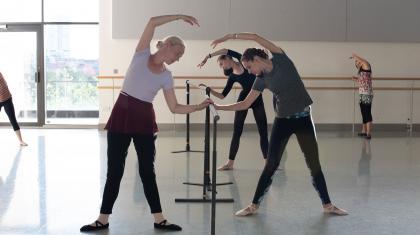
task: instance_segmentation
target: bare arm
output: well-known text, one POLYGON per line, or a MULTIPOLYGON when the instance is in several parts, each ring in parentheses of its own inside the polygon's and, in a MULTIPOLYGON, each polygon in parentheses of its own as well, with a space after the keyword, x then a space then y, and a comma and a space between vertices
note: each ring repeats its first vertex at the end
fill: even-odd
POLYGON ((165 15, 161 16, 157 16, 150 18, 150 19, 145 28, 141 36, 135 51, 140 51, 149 48, 151 40, 152 40, 154 34, 155 28, 166 23, 181 19, 190 24, 199 26, 197 19, 191 16, 183 15, 165 15))
POLYGON ((201 83, 197 86, 201 87, 208 88, 206 87, 210 88, 210 94, 220 99, 224 99, 226 97, 221 93, 220 93, 214 90, 210 87, 204 84, 205 83, 201 83))
POLYGON ((226 55, 228 53, 228 49, 221 49, 212 53, 207 54, 201 63, 196 66, 200 68, 204 66, 209 58, 220 55, 226 55))
POLYGON ((201 110, 207 107, 212 101, 208 99, 204 100, 202 103, 194 105, 183 105, 178 103, 175 93, 174 89, 169 89, 167 90, 163 90, 164 96, 167 104, 169 108, 172 113, 183 114, 191 113, 197 111, 201 110))
POLYGON ((216 91, 210 87, 210 91, 211 95, 212 95, 220 99, 224 99, 226 97, 221 93, 216 91))
POLYGON ((257 42, 259 44, 268 50, 273 53, 284 53, 282 49, 270 41, 254 33, 238 33, 234 34, 228 34, 218 39, 214 40, 211 44, 214 48, 220 43, 224 42, 224 41, 237 39, 244 40, 249 40, 257 42))
POLYGON ((354 59, 357 61, 361 62, 362 66, 362 69, 367 70, 371 69, 370 68, 370 63, 365 59, 361 57, 354 53, 353 53, 351 57, 349 58, 354 59))
POLYGON ((261 93, 260 91, 252 90, 251 90, 245 99, 245 100, 235 103, 227 105, 217 105, 215 104, 216 109, 221 110, 236 111, 241 110, 245 110, 249 108, 258 97, 261 93))

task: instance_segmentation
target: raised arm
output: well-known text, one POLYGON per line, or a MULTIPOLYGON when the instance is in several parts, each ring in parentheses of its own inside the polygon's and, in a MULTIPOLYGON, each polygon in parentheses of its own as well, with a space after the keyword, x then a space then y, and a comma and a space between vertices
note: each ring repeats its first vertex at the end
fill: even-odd
POLYGON ((355 59, 355 60, 360 62, 362 65, 362 69, 368 70, 372 67, 370 67, 370 63, 365 59, 361 57, 354 53, 353 53, 351 57, 349 58, 351 59, 355 59))
POLYGON ((162 16, 157 16, 150 18, 150 19, 145 28, 141 36, 136 48, 136 51, 140 51, 150 47, 150 43, 152 39, 154 34, 155 28, 161 25, 174 21, 178 20, 182 20, 192 25, 192 26, 195 25, 199 26, 197 19, 191 16, 183 15, 164 15, 162 16))
POLYGON ((235 58, 240 62, 242 57, 242 54, 236 51, 228 49, 230 50, 227 51, 227 55, 232 56, 230 57, 235 58))
POLYGON ((218 50, 212 53, 207 54, 201 63, 196 66, 200 68, 202 67, 206 64, 207 60, 213 57, 220 55, 226 55, 228 53, 228 49, 222 49, 218 50))
POLYGON ((234 34, 228 34, 218 39, 214 40, 211 44, 214 48, 219 44, 228 40, 233 40, 237 39, 242 40, 249 40, 254 41, 261 45, 263 47, 270 51, 272 53, 284 53, 282 49, 270 41, 254 33, 236 33, 234 34))

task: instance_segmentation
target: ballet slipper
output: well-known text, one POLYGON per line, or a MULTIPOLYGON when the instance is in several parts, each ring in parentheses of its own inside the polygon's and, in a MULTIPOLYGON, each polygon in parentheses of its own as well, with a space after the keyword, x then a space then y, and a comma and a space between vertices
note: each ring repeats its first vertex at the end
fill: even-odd
POLYGON ((348 215, 348 212, 345 210, 337 207, 331 204, 328 206, 323 208, 324 212, 325 213, 330 214, 337 215, 341 216, 348 215))
POLYGON ((228 164, 225 164, 221 166, 217 169, 220 171, 228 171, 233 170, 233 166, 232 166, 228 164))
POLYGON ((258 208, 256 205, 252 204, 248 205, 247 207, 240 210, 235 213, 236 216, 248 216, 256 213, 256 212, 258 208))

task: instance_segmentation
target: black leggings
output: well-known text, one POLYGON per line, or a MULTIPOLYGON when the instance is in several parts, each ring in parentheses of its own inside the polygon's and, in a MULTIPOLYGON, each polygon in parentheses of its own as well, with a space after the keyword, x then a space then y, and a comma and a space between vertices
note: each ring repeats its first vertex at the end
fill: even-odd
POLYGON ((20 128, 17 121, 15 114, 15 111, 14 106, 12 100, 12 98, 9 99, 3 102, 0 102, 0 112, 3 106, 4 108, 6 113, 12 126, 14 130, 15 131, 20 130, 20 128))
MULTIPOLYGON (((267 120, 263 100, 261 94, 254 102, 251 106, 257 125, 260 138, 260 147, 263 154, 263 158, 266 159, 267 155, 268 147, 268 139, 267 120)), ((231 160, 235 160, 239 147, 240 142, 240 138, 242 134, 245 120, 248 114, 248 110, 244 110, 235 112, 234 123, 234 129, 230 147, 229 158, 231 160)), ((238 101, 243 100, 240 94, 238 101)))
POLYGON ((262 200, 264 195, 268 190, 272 182, 272 178, 279 165, 284 150, 291 135, 295 134, 300 147, 303 153, 312 178, 312 183, 319 195, 323 204, 329 204, 330 200, 324 176, 320 166, 316 136, 311 116, 293 119, 279 118, 275 118, 270 139, 270 146, 269 146, 267 163, 260 177, 253 200, 253 204, 259 204, 262 200))
POLYGON ((120 183, 123 176, 125 164, 128 148, 132 138, 136 150, 139 163, 139 172, 143 185, 144 192, 152 213, 157 213, 162 212, 158 190, 156 182, 156 178, 154 170, 155 148, 155 137, 153 134, 145 135, 137 134, 131 135, 127 134, 113 133, 108 131, 107 135, 108 149, 107 151, 108 159, 107 178, 104 190, 102 204, 100 211, 103 214, 111 214, 113 206, 115 202, 119 192, 120 183))
POLYGON ((362 116, 363 124, 365 124, 369 122, 372 122, 372 116, 371 112, 372 104, 370 103, 363 103, 361 102, 359 103, 362 116))

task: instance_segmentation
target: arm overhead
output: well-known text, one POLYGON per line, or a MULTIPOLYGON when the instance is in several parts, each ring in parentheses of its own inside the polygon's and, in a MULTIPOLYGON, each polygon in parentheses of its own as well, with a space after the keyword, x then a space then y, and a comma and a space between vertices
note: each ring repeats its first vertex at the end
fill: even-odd
POLYGON ((182 20, 188 23, 193 26, 194 25, 200 26, 199 25, 197 19, 191 16, 183 15, 165 15, 161 16, 157 16, 150 18, 141 36, 136 48, 136 51, 141 51, 145 49, 150 47, 150 43, 154 35, 155 29, 157 27, 170 22, 178 20, 182 20))

